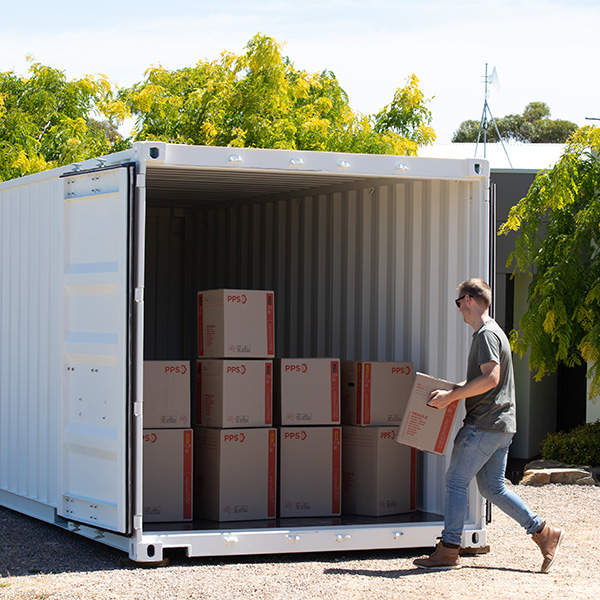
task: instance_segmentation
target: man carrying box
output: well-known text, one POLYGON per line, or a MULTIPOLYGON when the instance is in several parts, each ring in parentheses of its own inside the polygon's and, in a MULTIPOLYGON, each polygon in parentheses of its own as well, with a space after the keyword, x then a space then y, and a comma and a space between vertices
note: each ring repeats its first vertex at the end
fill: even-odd
POLYGON ((476 477, 480 493, 520 524, 539 546, 544 557, 541 572, 547 572, 553 562, 563 535, 562 531, 545 524, 537 514, 533 513, 515 493, 505 487, 504 478, 509 447, 516 429, 514 377, 510 346, 506 335, 488 313, 491 300, 490 286, 480 279, 471 279, 460 284, 458 288, 459 296, 455 302, 465 321, 474 331, 467 367, 467 379, 450 390, 434 390, 430 395, 429 406, 442 409, 465 397, 467 415, 456 437, 450 464, 446 476, 444 528, 435 552, 428 558, 414 560, 414 564, 420 568, 437 570, 460 568, 459 552, 467 509, 467 489, 472 479, 476 477))

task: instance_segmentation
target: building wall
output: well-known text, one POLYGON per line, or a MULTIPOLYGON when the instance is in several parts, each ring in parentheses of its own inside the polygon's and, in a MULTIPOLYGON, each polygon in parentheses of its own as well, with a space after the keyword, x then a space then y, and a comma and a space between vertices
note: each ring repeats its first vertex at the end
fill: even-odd
MULTIPOLYGON (((514 360, 517 395, 517 422, 518 430, 511 448, 511 458, 529 459, 539 454, 542 442, 547 433, 570 428, 585 420, 586 397, 585 392, 585 373, 580 370, 559 367, 557 374, 547 375, 538 383, 528 367, 529 353, 520 358, 515 356, 514 360), (570 389, 569 397, 563 399, 560 390, 570 389)), ((527 306, 527 289, 531 279, 524 274, 511 278, 512 266, 506 266, 509 256, 515 245, 516 233, 497 237, 496 275, 496 318, 507 333, 517 325, 527 306)), ((491 180, 496 184, 496 232, 505 221, 511 208, 524 197, 535 178, 537 171, 492 170, 491 180)))

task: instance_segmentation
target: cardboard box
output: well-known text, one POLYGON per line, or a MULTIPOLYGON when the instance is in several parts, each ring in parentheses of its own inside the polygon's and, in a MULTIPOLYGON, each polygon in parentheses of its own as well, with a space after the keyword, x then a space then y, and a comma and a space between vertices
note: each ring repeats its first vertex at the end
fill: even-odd
POLYGON ((191 426, 190 361, 143 361, 143 417, 145 429, 162 428, 185 428, 191 426))
POLYGON ((273 422, 272 414, 273 362, 269 360, 234 360, 208 359, 197 362, 197 391, 196 424, 209 427, 226 428, 269 427, 273 422))
POLYGON ((319 517, 337 516, 341 514, 341 427, 309 427, 303 428, 287 427, 279 429, 280 442, 279 479, 279 517, 302 517, 306 516, 319 517))
POLYGON ((275 386, 274 391, 276 423, 284 426, 293 425, 299 426, 310 425, 340 425, 340 359, 325 358, 305 358, 301 359, 280 359, 275 362, 275 386))
POLYGON ((225 429, 195 428, 195 517, 218 521, 239 521, 271 519, 276 517, 277 454, 277 430, 272 428, 240 429, 225 429))
POLYGON ((272 291, 220 289, 198 292, 198 357, 203 358, 274 358, 274 295, 272 291))
POLYGON ((149 522, 175 522, 192 520, 193 433, 192 429, 145 429, 143 433, 143 505, 144 509, 143 520, 149 522))
POLYGON ((342 431, 342 504, 344 514, 354 514, 372 516, 384 516, 414 511, 416 503, 416 449, 396 444, 397 427, 375 427, 343 426, 342 431))
POLYGON ((415 380, 399 431, 398 442, 418 449, 440 455, 445 455, 460 403, 456 402, 450 405, 445 409, 437 409, 427 405, 430 393, 436 389, 450 390, 454 384, 444 380, 439 379, 417 372, 415 380))
POLYGON ((355 362, 343 361, 341 367, 342 384, 341 389, 342 423, 350 425, 377 426, 397 425, 401 422, 414 380, 415 374, 412 362, 355 362))

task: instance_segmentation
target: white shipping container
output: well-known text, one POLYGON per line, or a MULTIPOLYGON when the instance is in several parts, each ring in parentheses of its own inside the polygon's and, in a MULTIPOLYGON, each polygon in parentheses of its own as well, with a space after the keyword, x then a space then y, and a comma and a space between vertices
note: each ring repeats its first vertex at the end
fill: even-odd
MULTIPOLYGON (((122 152, 0 184, 0 504, 124 550, 134 561, 160 561, 166 548, 185 548, 190 556, 419 547, 432 547, 442 528, 443 480, 448 458, 422 453, 423 488, 411 522, 345 517, 336 521, 275 522, 268 527, 244 525, 225 531, 194 521, 190 530, 174 530, 143 522, 143 361, 197 357, 197 290, 218 289, 273 290, 277 304, 274 329, 279 357, 336 357, 351 361, 395 361, 410 357, 416 369, 450 381, 463 380, 470 336, 452 302, 457 283, 469 277, 491 278, 490 262, 493 258, 488 162, 477 159, 455 160, 272 150, 183 146, 143 141, 122 152)), ((486 544, 485 505, 472 485, 463 546, 478 547, 486 544)))

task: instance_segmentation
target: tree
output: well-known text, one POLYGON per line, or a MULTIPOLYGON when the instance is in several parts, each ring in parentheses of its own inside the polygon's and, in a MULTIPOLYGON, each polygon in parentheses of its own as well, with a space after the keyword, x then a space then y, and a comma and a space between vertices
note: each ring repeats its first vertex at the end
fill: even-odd
POLYGON ((101 155, 119 148, 122 142, 115 129, 115 124, 124 114, 124 106, 113 97, 111 85, 104 77, 95 78, 89 77, 68 82, 63 72, 37 63, 32 63, 29 70, 30 77, 19 77, 13 72, 0 72, 0 181, 101 155))
MULTIPOLYGON (((578 127, 575 123, 569 121, 557 119, 550 119, 550 110, 547 104, 542 102, 533 102, 527 105, 522 115, 509 115, 495 120, 499 133, 503 140, 510 141, 536 143, 565 143, 578 127)), ((468 120, 462 122, 452 139, 453 142, 468 142, 473 143, 477 142, 480 126, 480 121, 468 120)), ((496 129, 492 124, 488 124, 487 135, 487 142, 499 142, 496 129)))
POLYGON ((157 67, 148 70, 143 81, 129 88, 116 91, 104 75, 68 81, 62 71, 35 63, 31 64, 28 77, 21 77, 12 72, 0 73, 0 181, 101 155, 127 147, 132 139, 122 140, 117 128, 121 121, 132 114, 137 118, 132 140, 151 139, 190 144, 397 154, 415 154, 419 146, 433 141, 435 134, 430 126, 431 116, 414 74, 397 93, 392 102, 376 115, 367 116, 356 113, 350 108, 347 96, 333 73, 327 70, 313 74, 297 69, 282 53, 282 47, 272 38, 258 34, 250 40, 241 56, 225 52, 217 62, 200 61, 193 67, 172 71, 157 67))
POLYGON ((571 366, 587 362, 592 395, 600 391, 600 129, 593 127, 583 127, 571 137, 561 158, 552 169, 538 174, 527 195, 512 208, 499 233, 518 232, 515 249, 509 259, 509 264, 514 264, 514 272, 531 274, 532 280, 528 292, 527 310, 520 322, 519 329, 511 333, 513 348, 521 355, 530 348, 530 366, 535 372, 538 380, 544 375, 555 371, 559 363, 571 366))
POLYGON ((137 118, 133 137, 137 140, 155 139, 190 144, 376 153, 415 154, 418 146, 431 142, 436 137, 430 126, 431 113, 425 106, 427 102, 418 88, 418 79, 413 75, 402 90, 398 90, 392 103, 375 116, 366 116, 355 113, 349 106, 348 98, 333 73, 327 70, 312 74, 296 69, 287 57, 282 56, 282 46, 272 38, 258 34, 248 42, 243 55, 223 53, 220 60, 211 62, 199 61, 196 66, 169 72, 161 67, 148 69, 143 82, 121 91, 120 96, 137 118))

